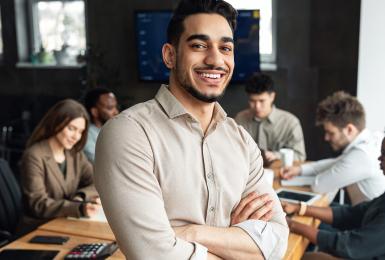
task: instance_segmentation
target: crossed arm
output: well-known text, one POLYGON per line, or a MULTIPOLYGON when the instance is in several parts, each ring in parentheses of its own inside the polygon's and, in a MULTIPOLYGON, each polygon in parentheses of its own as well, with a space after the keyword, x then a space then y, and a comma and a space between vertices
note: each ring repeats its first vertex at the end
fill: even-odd
MULTIPOLYGON (((229 259, 248 259, 252 258, 257 259, 263 259, 263 255, 259 248, 248 234, 240 228, 236 227, 222 228, 203 225, 187 225, 180 227, 175 227, 173 228, 176 234, 176 236, 190 242, 196 242, 205 246, 208 250, 208 260, 210 257, 229 259)), ((267 194, 258 195, 257 193, 253 192, 242 199, 238 206, 233 212, 231 220, 231 224, 234 225, 249 219, 254 219, 264 221, 269 221, 273 215, 272 208, 273 202, 267 194)))
MULTIPOLYGON (((261 220, 248 220, 255 224, 259 224, 256 237, 260 239, 259 245, 256 241, 244 227, 210 227, 203 225, 189 225, 182 227, 173 227, 165 209, 165 205, 161 187, 154 172, 154 167, 151 148, 145 144, 149 141, 140 126, 129 119, 127 120, 113 120, 102 129, 97 142, 95 168, 95 181, 108 220, 122 251, 128 259, 187 259, 214 259, 218 257, 239 259, 246 255, 254 258, 261 257, 263 252, 262 244, 269 254, 282 256, 286 248, 288 231, 283 212, 271 186, 265 183, 262 177, 262 159, 255 160, 255 174, 251 174, 244 193, 243 207, 233 214, 233 224, 240 222, 246 223, 248 218, 259 218, 271 214, 273 219, 268 222, 261 220), (268 193, 274 201, 271 212, 269 208, 261 209, 262 213, 253 214, 262 206, 254 202, 246 202, 247 195, 256 190, 262 193, 268 193), (206 250, 202 245, 208 249, 209 253, 206 258, 206 250), (273 238, 265 236, 269 232, 273 238)), ((190 223, 187 219, 179 223, 190 223)), ((256 158, 260 153, 255 153, 256 158)))

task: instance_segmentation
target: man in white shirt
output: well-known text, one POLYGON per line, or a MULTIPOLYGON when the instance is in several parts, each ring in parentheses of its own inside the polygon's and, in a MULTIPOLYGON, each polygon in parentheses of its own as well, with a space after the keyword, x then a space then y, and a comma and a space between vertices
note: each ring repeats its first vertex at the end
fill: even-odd
POLYGON ((169 86, 162 85, 154 99, 131 107, 107 122, 100 132, 96 146, 95 169, 95 181, 107 218, 122 251, 128 259, 282 259, 286 251, 288 232, 285 216, 276 194, 263 175, 262 156, 256 144, 247 132, 225 113, 217 101, 222 95, 231 78, 234 67, 234 44, 233 33, 236 21, 236 10, 223 0, 181 0, 168 26, 167 40, 162 49, 164 63, 170 69, 169 86), (269 195, 269 201, 257 200, 256 192, 269 195), (271 215, 266 220, 264 216, 270 211, 271 215))
POLYGON ((110 89, 98 87, 90 90, 87 92, 84 98, 84 104, 86 109, 89 114, 91 123, 88 129, 86 146, 84 148, 84 152, 90 162, 94 163, 95 151, 95 146, 98 135, 101 128, 109 119, 113 117, 119 113, 118 108, 117 100, 114 94, 110 89))
POLYGON ((300 175, 305 176, 315 176, 314 182, 311 188, 317 192, 332 192, 344 187, 353 206, 363 201, 367 201, 379 196, 385 191, 385 178, 379 169, 376 159, 381 147, 381 141, 382 137, 375 135, 365 128, 365 115, 363 107, 357 99, 344 92, 340 91, 335 93, 324 100, 318 105, 316 118, 317 124, 323 126, 325 133, 325 141, 329 142, 333 150, 338 151, 342 150, 342 154, 336 158, 326 159, 304 164, 300 166, 289 167, 282 169, 281 174, 282 178, 287 179, 300 175))

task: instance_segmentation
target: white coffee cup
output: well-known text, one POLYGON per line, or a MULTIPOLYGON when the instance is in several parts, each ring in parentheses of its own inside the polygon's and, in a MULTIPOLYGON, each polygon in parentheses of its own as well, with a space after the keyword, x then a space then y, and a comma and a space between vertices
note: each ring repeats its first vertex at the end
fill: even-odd
POLYGON ((283 168, 284 167, 289 167, 293 165, 294 157, 294 151, 292 149, 288 148, 283 148, 278 151, 281 153, 281 159, 283 168))

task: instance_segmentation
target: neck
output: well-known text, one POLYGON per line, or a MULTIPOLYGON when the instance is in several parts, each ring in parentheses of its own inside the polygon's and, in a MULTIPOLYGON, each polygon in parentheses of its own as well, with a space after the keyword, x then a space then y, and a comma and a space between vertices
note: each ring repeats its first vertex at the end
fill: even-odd
POLYGON ((101 128, 102 127, 102 123, 98 120, 94 120, 92 123, 98 128, 101 128))
POLYGON ((215 102, 211 103, 207 103, 199 100, 189 94, 186 90, 179 86, 170 82, 169 91, 174 95, 187 111, 195 117, 200 123, 202 129, 205 134, 212 119, 214 110, 215 102))
POLYGON ((55 161, 59 163, 63 162, 65 159, 64 147, 58 142, 54 136, 50 138, 49 137, 48 142, 54 157, 55 161))

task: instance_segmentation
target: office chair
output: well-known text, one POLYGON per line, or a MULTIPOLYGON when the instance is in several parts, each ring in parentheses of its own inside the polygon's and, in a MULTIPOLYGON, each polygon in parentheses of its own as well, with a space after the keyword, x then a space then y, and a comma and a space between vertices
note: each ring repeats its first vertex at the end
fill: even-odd
POLYGON ((6 244, 12 240, 12 235, 15 230, 22 213, 22 196, 21 192, 20 187, 6 160, 0 158, 0 247, 6 244))

